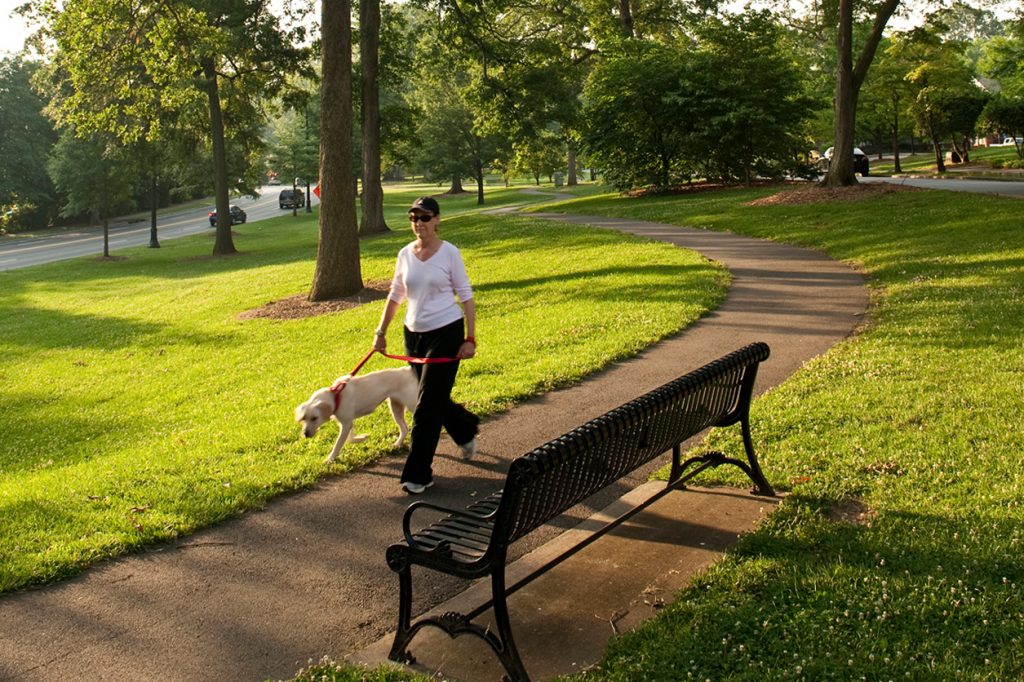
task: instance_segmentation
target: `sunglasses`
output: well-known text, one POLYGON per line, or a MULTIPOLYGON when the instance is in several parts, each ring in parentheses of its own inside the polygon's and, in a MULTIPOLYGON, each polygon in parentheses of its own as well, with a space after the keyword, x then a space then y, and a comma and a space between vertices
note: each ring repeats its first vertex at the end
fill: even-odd
POLYGON ((416 221, 423 222, 428 222, 434 218, 435 216, 431 214, 410 214, 409 219, 414 222, 416 221))

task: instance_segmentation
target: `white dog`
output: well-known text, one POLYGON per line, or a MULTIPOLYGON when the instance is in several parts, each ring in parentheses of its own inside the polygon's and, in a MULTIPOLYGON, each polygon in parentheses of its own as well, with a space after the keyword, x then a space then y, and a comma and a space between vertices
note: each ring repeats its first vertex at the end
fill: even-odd
POLYGON ((353 438, 352 428, 355 419, 371 413, 387 398, 394 419, 401 433, 393 446, 398 447, 404 440, 408 431, 405 415, 405 410, 414 411, 418 397, 418 383, 411 367, 404 368, 377 371, 354 377, 347 375, 340 378, 330 387, 317 390, 310 399, 295 408, 295 419, 303 424, 302 434, 308 438, 314 436, 320 427, 332 417, 340 424, 341 430, 331 452, 326 459, 326 464, 335 461, 345 443, 353 438))

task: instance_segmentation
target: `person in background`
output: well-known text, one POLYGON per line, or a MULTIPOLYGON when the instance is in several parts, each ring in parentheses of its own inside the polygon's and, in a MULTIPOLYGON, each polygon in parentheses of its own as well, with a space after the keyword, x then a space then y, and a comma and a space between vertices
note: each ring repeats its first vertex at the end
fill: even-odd
POLYGON ((373 348, 382 353, 386 351, 386 331, 403 300, 408 301, 404 324, 404 336, 406 355, 418 358, 455 358, 452 362, 424 364, 411 363, 419 382, 418 402, 413 417, 410 450, 400 480, 401 489, 410 494, 419 494, 433 485, 432 462, 443 426, 467 460, 475 455, 479 418, 450 398, 461 359, 473 358, 476 349, 475 328, 476 313, 472 290, 459 249, 439 237, 440 209, 438 202, 431 197, 422 197, 415 200, 409 210, 409 217, 416 239, 399 251, 389 294, 380 323, 375 333, 373 348))

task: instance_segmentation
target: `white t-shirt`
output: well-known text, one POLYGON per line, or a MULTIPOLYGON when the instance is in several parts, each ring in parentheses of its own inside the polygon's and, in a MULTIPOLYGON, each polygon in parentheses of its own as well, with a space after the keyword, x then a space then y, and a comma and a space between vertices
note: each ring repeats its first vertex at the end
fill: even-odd
POLYGON ((409 300, 404 325, 414 332, 425 332, 440 328, 462 318, 463 312, 455 297, 463 303, 473 298, 473 293, 459 250, 450 243, 442 241, 441 246, 428 260, 422 261, 414 254, 414 242, 401 249, 397 257, 394 277, 390 287, 389 299, 400 303, 404 300, 409 300))

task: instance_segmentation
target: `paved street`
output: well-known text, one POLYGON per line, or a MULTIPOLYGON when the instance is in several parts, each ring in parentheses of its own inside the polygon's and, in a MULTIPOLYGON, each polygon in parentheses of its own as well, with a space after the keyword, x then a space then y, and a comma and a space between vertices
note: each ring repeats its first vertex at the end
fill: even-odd
POLYGON ((870 176, 865 178, 858 177, 859 182, 870 183, 887 182, 893 184, 904 185, 922 188, 975 193, 980 193, 1019 198, 1024 198, 1024 177, 1019 180, 984 180, 962 179, 914 178, 870 176))
MULTIPOLYGON (((8 237, 0 239, 0 271, 16 269, 49 262, 85 256, 102 254, 103 239, 101 226, 92 226, 34 238, 8 237)), ((160 242, 175 238, 210 231, 208 212, 214 208, 212 204, 162 215, 158 219, 158 238, 160 242)), ((268 186, 261 188, 261 195, 257 200, 247 196, 234 198, 230 201, 246 211, 248 222, 284 215, 291 211, 279 209, 277 199, 281 186, 268 186)), ((147 216, 127 224, 123 221, 112 221, 109 235, 111 252, 124 248, 147 245, 150 240, 150 224, 147 216)), ((317 205, 320 201, 313 195, 312 204, 317 205)))

